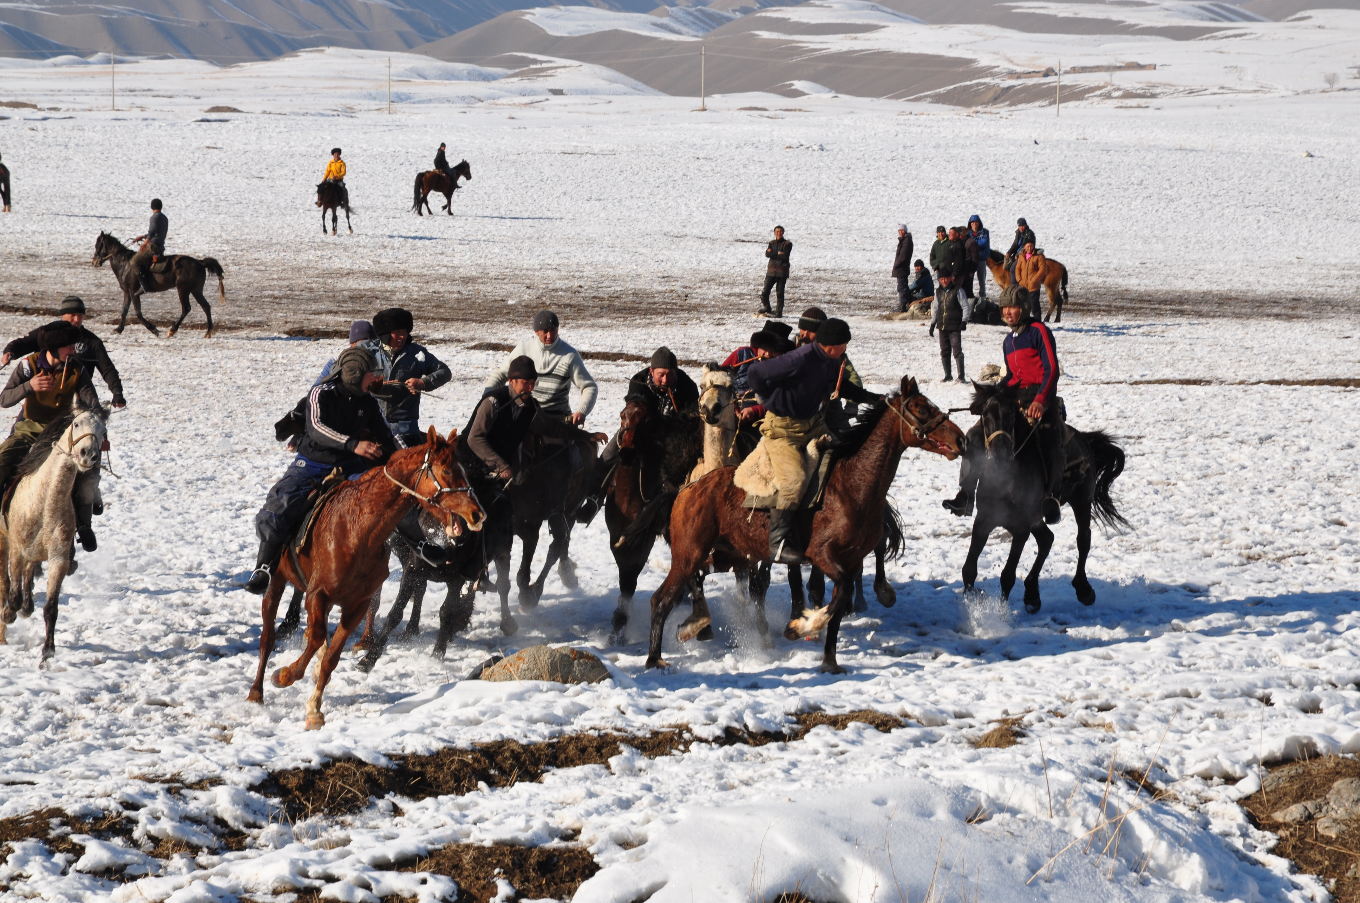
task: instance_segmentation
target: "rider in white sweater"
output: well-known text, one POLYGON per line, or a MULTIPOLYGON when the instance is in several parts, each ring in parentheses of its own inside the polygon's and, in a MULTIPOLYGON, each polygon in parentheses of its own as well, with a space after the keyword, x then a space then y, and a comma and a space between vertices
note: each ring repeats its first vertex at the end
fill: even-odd
POLYGON ((561 416, 579 427, 593 408, 597 395, 597 385, 587 370, 579 352, 559 337, 559 319, 553 311, 541 310, 533 317, 532 326, 535 335, 521 341, 488 376, 485 382, 486 389, 497 388, 505 383, 510 362, 520 355, 526 355, 533 361, 538 374, 533 396, 545 413, 561 416), (579 407, 573 411, 570 402, 570 387, 573 383, 580 391, 579 407))

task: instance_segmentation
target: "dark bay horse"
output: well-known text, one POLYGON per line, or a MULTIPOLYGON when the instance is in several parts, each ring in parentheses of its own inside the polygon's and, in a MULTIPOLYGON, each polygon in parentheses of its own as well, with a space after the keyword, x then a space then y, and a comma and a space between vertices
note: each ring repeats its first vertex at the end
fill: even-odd
POLYGON ((444 195, 446 202, 442 208, 452 216, 451 203, 453 194, 459 187, 458 183, 460 178, 471 180, 471 169, 468 161, 463 160, 450 168, 452 177, 438 170, 430 170, 417 173, 414 185, 413 210, 423 216, 423 211, 433 213, 428 202, 428 195, 432 192, 444 195))
POLYGON ((321 222, 323 235, 326 234, 326 215, 329 211, 331 218, 331 226, 330 233, 336 236, 338 228, 338 219, 337 210, 342 209, 345 213, 348 232, 353 233, 350 217, 352 210, 343 187, 333 181, 327 180, 317 185, 317 204, 321 209, 321 222))
POLYGON ((435 519, 455 541, 466 530, 479 531, 486 517, 454 455, 455 430, 444 440, 430 427, 425 445, 399 450, 384 464, 335 489, 313 518, 306 546, 295 555, 284 553, 261 603, 261 631, 258 670, 246 700, 262 703, 264 675, 274 643, 275 616, 284 587, 291 584, 305 589, 307 617, 305 646, 297 660, 273 673, 273 685, 286 688, 300 679, 315 653, 325 647, 318 665, 314 689, 307 703, 305 728, 317 729, 326 723, 320 707, 323 693, 349 636, 369 609, 371 599, 388 575, 388 552, 385 541, 413 505, 418 505, 435 519), (333 606, 340 609, 339 625, 328 640, 328 615, 333 606))
POLYGON ((663 417, 647 399, 629 396, 621 413, 618 436, 619 458, 609 483, 604 512, 610 538, 610 545, 619 573, 619 593, 612 621, 613 642, 622 642, 637 581, 657 538, 667 530, 673 500, 702 456, 704 442, 699 416, 663 417))
MULTIPOLYGON (((1045 490, 1045 469, 1034 428, 1022 417, 1016 388, 1001 384, 989 386, 976 383, 972 409, 980 414, 979 426, 984 448, 971 539, 962 575, 965 592, 974 590, 978 558, 992 531, 999 527, 1009 532, 1012 546, 1001 575, 1002 596, 1007 598, 1015 582, 1018 561, 1029 536, 1033 535, 1037 545, 1036 559, 1024 581, 1026 611, 1032 614, 1040 611, 1039 575, 1055 537, 1043 519, 1042 506, 1045 490)), ((1070 507, 1076 521, 1078 560, 1072 584, 1082 605, 1092 605, 1097 597, 1084 572, 1091 542, 1092 516, 1106 528, 1129 526, 1127 520, 1120 515, 1110 495, 1110 486, 1123 471, 1126 454, 1103 432, 1081 432, 1068 428, 1067 433, 1067 462, 1060 499, 1070 507)))
MULTIPOLYGON (((839 624, 850 607, 851 579, 880 540, 887 494, 903 450, 917 446, 954 460, 963 450, 963 433, 918 389, 915 379, 903 376, 899 394, 886 400, 881 410, 848 439, 842 457, 832 469, 822 507, 803 518, 807 534, 806 557, 835 584, 830 607, 807 613, 788 627, 799 635, 809 637, 825 627, 826 635, 821 671, 841 673, 835 656, 839 624)), ((741 507, 745 493, 733 484, 734 468, 720 468, 680 491, 673 506, 671 520, 672 557, 670 571, 651 599, 652 613, 647 667, 662 667, 661 649, 665 620, 693 576, 716 549, 753 563, 769 560, 768 513, 741 507)), ((689 627, 690 631, 699 626, 698 600, 689 627)))
MULTIPOLYGON (((159 292, 173 288, 177 290, 182 312, 167 334, 171 337, 175 335, 190 311, 190 296, 195 299, 205 314, 206 322, 205 336, 210 337, 213 332, 211 309, 203 294, 207 274, 215 275, 219 281, 219 300, 225 303, 224 271, 216 258, 208 257, 199 259, 188 255, 168 255, 164 271, 150 273, 151 292, 159 292)), ((109 233, 101 232, 97 239, 91 264, 97 267, 108 261, 123 294, 123 302, 119 323, 114 332, 123 333, 130 306, 134 309, 137 318, 152 334, 159 335, 158 329, 143 316, 141 298, 144 291, 138 274, 130 264, 135 253, 109 233)))

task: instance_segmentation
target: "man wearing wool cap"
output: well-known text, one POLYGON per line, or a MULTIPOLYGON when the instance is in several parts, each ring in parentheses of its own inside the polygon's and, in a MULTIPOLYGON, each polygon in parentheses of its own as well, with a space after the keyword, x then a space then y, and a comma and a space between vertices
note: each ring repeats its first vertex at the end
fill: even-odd
MULTIPOLYGON (((120 374, 110 358, 102 340, 83 325, 87 313, 85 304, 79 296, 68 295, 60 303, 58 313, 60 319, 76 327, 79 332, 79 337, 76 343, 76 356, 87 373, 99 372, 112 396, 110 403, 115 409, 126 406, 120 374)), ((39 350, 38 335, 39 329, 35 329, 27 335, 9 342, 0 355, 0 367, 7 365, 13 359, 20 358, 39 350)))
POLYGON ((271 582, 277 560, 305 518, 310 505, 309 496, 333 469, 340 466, 351 479, 386 461, 397 445, 370 390, 383 381, 382 366, 372 352, 359 345, 346 348, 336 359, 331 378, 312 387, 302 404, 303 434, 298 444, 296 457, 270 491, 254 522, 260 543, 255 566, 245 586, 250 593, 263 594, 271 582))
POLYGON ((913 275, 911 265, 914 249, 914 244, 908 226, 904 223, 898 225, 897 233, 898 237, 891 274, 895 278, 899 311, 905 311, 910 302, 910 293, 909 284, 913 275))
POLYGON ((830 400, 843 397, 867 405, 881 400, 880 396, 867 391, 845 379, 845 351, 852 335, 845 321, 831 317, 818 325, 814 340, 784 355, 752 364, 748 374, 749 384, 758 394, 766 412, 761 424, 761 444, 766 447, 772 466, 777 499, 769 514, 769 545, 771 561, 788 565, 801 563, 803 555, 793 533, 793 521, 805 479, 803 447, 826 432, 825 408, 830 400))
POLYGON ((537 375, 534 396, 544 413, 566 419, 578 427, 583 423, 595 404, 598 389, 579 352, 559 336, 560 320, 553 311, 544 309, 537 312, 530 321, 533 335, 522 340, 507 354, 502 363, 488 374, 483 387, 489 392, 505 384, 509 362, 523 354, 534 363, 537 375), (570 390, 573 385, 580 391, 579 404, 573 409, 570 402, 570 390))

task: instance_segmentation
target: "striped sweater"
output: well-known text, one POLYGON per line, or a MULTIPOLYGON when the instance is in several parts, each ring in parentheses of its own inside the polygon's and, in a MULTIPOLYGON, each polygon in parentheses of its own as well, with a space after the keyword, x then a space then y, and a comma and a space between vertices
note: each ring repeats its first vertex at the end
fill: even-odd
POLYGON ((484 387, 494 389, 504 384, 507 378, 509 364, 516 356, 525 355, 533 361, 539 375, 532 395, 545 413, 564 416, 574 413, 570 401, 570 386, 575 385, 580 391, 580 399, 575 411, 588 416, 595 404, 597 396, 597 385, 586 368, 579 352, 559 337, 551 346, 544 346, 534 334, 519 343, 488 376, 484 387))

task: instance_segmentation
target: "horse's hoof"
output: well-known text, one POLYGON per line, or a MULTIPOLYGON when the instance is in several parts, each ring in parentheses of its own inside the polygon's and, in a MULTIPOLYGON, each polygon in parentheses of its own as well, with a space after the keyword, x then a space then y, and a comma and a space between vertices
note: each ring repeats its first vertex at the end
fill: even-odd
POLYGON ((124 330, 124 326, 119 326, 112 331, 116 334, 121 334, 124 330))
POLYGON ((323 714, 319 713, 311 713, 306 716, 305 725, 305 730, 315 730, 319 729, 325 725, 325 719, 323 714))
POLYGON ((518 603, 522 610, 528 611, 537 607, 540 600, 539 595, 526 588, 520 589, 518 603))
POLYGON ((1029 614, 1035 614, 1039 612, 1041 608, 1041 601, 1036 599, 1032 600, 1027 599, 1024 603, 1025 610, 1029 614))
POLYGON ((676 634, 678 641, 685 642, 695 639, 698 634, 709 627, 711 622, 710 618, 704 616, 690 617, 677 626, 676 634))
POLYGON ((261 704, 263 703, 263 696, 262 691, 253 689, 247 694, 246 701, 250 703, 261 704))
POLYGON ((787 640, 791 641, 795 641, 801 638, 801 634, 790 624, 786 626, 782 632, 783 637, 787 640))
POLYGON ((626 644, 626 632, 622 629, 618 629, 611 632, 608 637, 609 644, 615 646, 621 646, 626 644))
POLYGON ((271 681, 275 687, 282 688, 286 688, 294 682, 290 679, 286 668, 280 668, 274 672, 271 677, 271 681))
POLYGON ((177 329, 171 328, 167 333, 166 338, 173 338, 177 333, 177 329))
POLYGON ((356 663, 356 668, 363 673, 370 673, 375 665, 378 657, 374 654, 370 648, 370 652, 356 663))
POLYGON ((446 646, 438 643, 437 642, 431 651, 431 657, 438 661, 443 661, 446 654, 446 646))
POLYGON ((648 657, 644 668, 651 669, 670 670, 671 666, 668 662, 661 657, 648 657))
POLYGON ((880 605, 885 608, 892 608, 896 602, 896 592, 890 585, 884 589, 880 589, 876 590, 876 596, 880 605))
POLYGON ((713 640, 715 636, 714 632, 711 626, 706 626, 695 634, 695 640, 705 642, 713 640))
POLYGON ((501 620, 501 628, 503 636, 512 636, 516 634, 518 629, 517 622, 511 617, 507 616, 501 620))
POLYGON ((1096 601, 1096 594, 1093 588, 1089 585, 1075 587, 1078 601, 1085 606, 1090 606, 1096 601))
POLYGON ((867 603, 863 596, 854 596, 852 607, 852 612, 856 614, 861 614, 867 611, 868 608, 867 603))
POLYGON ((832 662, 823 662, 819 668, 820 672, 830 674, 845 674, 847 670, 832 660, 832 662))
POLYGON ((402 641, 409 641, 413 640, 419 636, 419 630, 418 626, 413 628, 409 627, 400 634, 399 637, 402 641))

